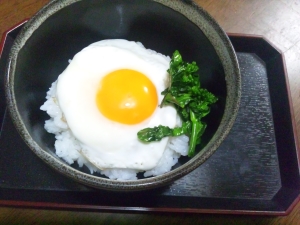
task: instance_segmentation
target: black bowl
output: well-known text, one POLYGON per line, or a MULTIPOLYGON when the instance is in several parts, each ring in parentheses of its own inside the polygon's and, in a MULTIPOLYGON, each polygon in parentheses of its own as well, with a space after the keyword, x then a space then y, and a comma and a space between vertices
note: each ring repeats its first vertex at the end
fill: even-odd
POLYGON ((14 123, 22 137, 35 154, 59 172, 81 183, 101 189, 130 191, 131 190, 143 190, 161 186, 181 177, 196 168, 214 153, 229 132, 237 113, 240 97, 240 74, 235 53, 227 36, 214 20, 206 12, 191 1, 148 0, 144 1, 138 0, 81 0, 56 0, 51 2, 43 8, 31 19, 27 23, 15 41, 10 54, 7 69, 6 92, 9 109, 14 123), (160 176, 142 179, 135 181, 113 181, 97 175, 90 175, 86 169, 68 165, 54 154, 54 135, 47 133, 44 128, 44 121, 48 119, 47 115, 39 109, 45 100, 45 95, 51 84, 67 66, 69 61, 78 51, 92 43, 104 39, 114 39, 117 38, 142 42, 145 47, 170 56, 176 49, 180 51, 186 61, 196 61, 200 68, 200 80, 202 85, 217 96, 219 100, 212 108, 210 115, 205 119, 208 126, 203 138, 203 143, 197 150, 198 154, 190 159, 183 157, 172 171, 160 176))

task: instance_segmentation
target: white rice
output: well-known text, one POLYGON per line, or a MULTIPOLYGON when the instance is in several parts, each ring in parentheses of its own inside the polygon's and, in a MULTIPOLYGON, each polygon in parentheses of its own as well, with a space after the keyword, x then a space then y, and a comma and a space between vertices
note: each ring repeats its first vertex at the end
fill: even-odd
MULTIPOLYGON (((47 93, 46 102, 42 105, 40 109, 47 112, 50 117, 50 119, 45 122, 45 128, 47 132, 55 134, 56 141, 55 142, 56 155, 64 160, 71 165, 76 161, 81 168, 84 164, 89 169, 91 174, 97 172, 108 177, 108 178, 116 180, 137 180, 137 173, 142 171, 131 169, 109 169, 101 170, 97 168, 92 164, 80 153, 82 148, 80 142, 74 137, 65 120, 62 112, 56 101, 56 82, 54 82, 47 93)), ((178 158, 182 155, 187 156, 189 138, 187 136, 171 137, 170 140, 164 152, 164 153, 157 166, 150 170, 144 172, 145 177, 161 175, 171 170, 172 167, 178 162, 178 158)))

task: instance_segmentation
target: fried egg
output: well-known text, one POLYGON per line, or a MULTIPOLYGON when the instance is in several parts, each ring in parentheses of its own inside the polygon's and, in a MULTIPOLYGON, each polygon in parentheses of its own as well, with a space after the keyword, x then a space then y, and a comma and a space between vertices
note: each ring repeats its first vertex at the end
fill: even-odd
POLYGON ((168 126, 172 128, 176 126, 176 110, 171 106, 160 108, 159 104, 162 100, 161 92, 168 86, 168 72, 170 58, 145 48, 141 43, 118 39, 106 40, 94 43, 85 48, 74 56, 69 65, 59 77, 57 83, 56 98, 71 132, 81 145, 80 153, 99 169, 122 168, 136 169, 142 171, 154 168, 158 163, 168 143, 169 138, 165 138, 158 142, 144 143, 137 138, 137 132, 147 127, 152 127, 160 125, 168 126))

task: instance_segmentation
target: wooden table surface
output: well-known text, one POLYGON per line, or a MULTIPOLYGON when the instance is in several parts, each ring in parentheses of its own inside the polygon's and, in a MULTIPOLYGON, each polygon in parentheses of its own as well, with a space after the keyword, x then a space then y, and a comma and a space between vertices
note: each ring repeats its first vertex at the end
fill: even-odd
MULTIPOLYGON (((196 0, 196 2, 210 13, 227 32, 263 35, 284 53, 289 80, 296 124, 299 135, 300 133, 300 24, 300 0, 295 0, 196 0)), ((197 223, 209 224, 300 224, 300 201, 288 216, 282 217, 250 216, 218 215, 190 214, 131 214, 91 212, 76 212, 34 209, 12 208, 0 207, 0 224, 110 224, 199 224, 197 223)), ((0 34, 1 34, 19 22, 30 17, 34 14, 44 5, 50 0, 0 0, 0 34)), ((300 140, 300 134, 297 139, 300 140)))

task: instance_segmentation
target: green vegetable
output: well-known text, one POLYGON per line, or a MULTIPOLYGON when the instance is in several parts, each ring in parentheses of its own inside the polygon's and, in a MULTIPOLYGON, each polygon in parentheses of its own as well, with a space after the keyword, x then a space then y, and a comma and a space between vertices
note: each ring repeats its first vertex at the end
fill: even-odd
POLYGON ((160 107, 171 104, 174 105, 182 120, 182 127, 169 128, 169 127, 160 125, 152 128, 146 128, 138 132, 138 138, 143 142, 159 141, 163 138, 169 136, 179 136, 184 134, 189 136, 189 147, 188 156, 192 157, 195 153, 196 144, 200 144, 202 135, 206 128, 206 124, 200 120, 210 112, 210 105, 217 101, 217 97, 205 89, 201 88, 198 74, 197 73, 198 69, 199 69, 195 62, 189 63, 184 62, 180 53, 176 50, 173 54, 168 71, 170 78, 170 83, 168 88, 161 93, 164 97, 160 105, 160 107))

